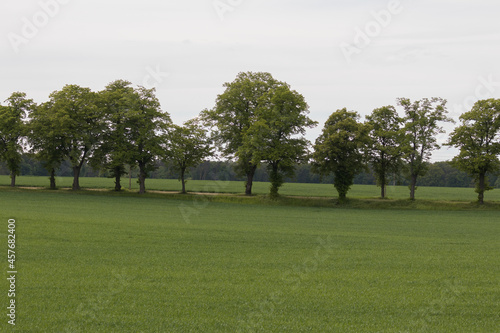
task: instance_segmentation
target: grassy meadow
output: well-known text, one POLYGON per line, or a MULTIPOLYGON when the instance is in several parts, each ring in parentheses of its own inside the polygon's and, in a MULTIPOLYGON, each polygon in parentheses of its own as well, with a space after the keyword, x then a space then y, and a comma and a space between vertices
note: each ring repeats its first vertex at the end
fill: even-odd
MULTIPOLYGON (((416 194, 416 199, 471 202, 478 200, 473 188, 418 187, 416 194)), ((337 197, 337 193, 332 184, 313 184, 285 183, 279 193, 285 196, 316 197, 337 197)), ((189 180, 186 186, 188 192, 203 192, 239 194, 244 193, 244 182, 204 181, 189 180)), ((152 191, 181 191, 181 185, 179 180, 154 179, 146 179, 146 189, 152 191)), ((348 197, 365 199, 376 198, 380 197, 380 188, 372 185, 354 185, 348 193, 348 197)), ((80 178, 81 188, 114 189, 114 179, 108 178, 92 178, 80 178)), ((40 177, 22 176, 17 178, 16 184, 20 186, 35 187, 49 187, 48 177, 40 177)), ((400 200, 409 198, 409 189, 405 186, 387 186, 387 198, 400 200)), ((255 182, 253 188, 253 193, 259 195, 269 194, 269 183, 255 182)), ((56 185, 61 188, 71 188, 73 177, 56 177, 56 185)), ((485 192, 485 201, 500 201, 500 189, 485 192)), ((0 176, 0 186, 7 186, 11 183, 9 176, 0 176)), ((131 184, 132 191, 138 191, 139 187, 136 179, 132 179, 131 184)), ((122 187, 128 189, 129 180, 124 178, 122 182, 122 187)))
MULTIPOLYGON (((186 196, 183 200, 157 195, 113 194, 109 192, 83 192, 32 190, 0 188, 0 220, 5 222, 0 232, 6 253, 7 220, 14 217, 17 222, 17 326, 9 327, 5 314, 0 326, 0 331, 39 332, 500 332, 500 267, 498 263, 500 227, 499 211, 477 210, 384 210, 280 206, 276 205, 211 202, 200 196, 186 196)), ((6 313, 8 284, 4 278, 0 284, 0 303, 6 313)), ((82 179, 82 186, 96 187, 93 179, 82 179)), ((176 182, 158 182, 159 189, 166 190, 163 186, 176 182)), ((37 186, 20 176, 20 183, 37 186)), ((363 193, 367 189, 355 187, 352 192, 363 193)), ((375 192, 359 196, 377 197, 375 192)), ((148 180, 148 186, 155 187, 155 181, 148 180)), ((7 257, 2 267, 7 271, 7 257)))

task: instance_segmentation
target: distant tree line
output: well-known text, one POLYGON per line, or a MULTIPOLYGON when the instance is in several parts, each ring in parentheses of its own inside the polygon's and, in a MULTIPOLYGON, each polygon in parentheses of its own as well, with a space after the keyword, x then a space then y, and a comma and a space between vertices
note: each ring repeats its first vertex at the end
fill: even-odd
POLYGON ((495 185, 500 167, 500 100, 493 99, 478 101, 471 110, 461 115, 459 124, 451 134, 446 145, 458 148, 460 153, 449 163, 430 163, 432 152, 439 148, 436 137, 443 132, 442 123, 453 121, 447 116, 446 99, 435 98, 412 101, 403 97, 396 101, 405 113, 399 114, 394 106, 377 107, 362 123, 359 113, 343 108, 332 113, 314 144, 305 139, 305 130, 318 124, 308 117, 309 109, 304 97, 284 82, 276 80, 268 73, 240 72, 234 81, 224 84, 225 91, 217 96, 214 108, 203 110, 199 116, 186 122, 181 126, 173 124, 168 113, 162 111, 154 89, 134 88, 129 81, 116 80, 98 92, 75 85, 68 85, 50 95, 47 102, 37 105, 22 92, 13 93, 0 108, 0 158, 11 177, 11 186, 15 186, 16 176, 31 168, 32 175, 41 173, 40 164, 49 176, 51 190, 56 188, 56 174, 70 172, 73 177, 73 190, 80 190, 79 176, 92 174, 105 175, 115 179, 115 190, 121 191, 121 177, 134 172, 137 176, 141 194, 146 191, 146 177, 168 178, 176 176, 181 180, 183 193, 188 172, 195 179, 245 180, 245 194, 251 195, 253 181, 270 181, 270 197, 276 198, 283 183, 291 181, 333 183, 341 200, 345 200, 350 187, 355 183, 367 184, 375 183, 381 188, 381 199, 386 196, 386 186, 390 184, 408 184, 410 191, 410 199, 414 201, 417 185, 442 186, 468 186, 473 182, 480 203, 484 203, 484 193, 495 185))
MULTIPOLYGON (((435 162, 429 164, 427 173, 419 179, 419 186, 440 187, 457 187, 474 188, 474 180, 465 172, 455 167, 449 162, 435 162)), ((190 180, 200 180, 245 181, 244 177, 238 175, 235 171, 236 163, 225 161, 212 161, 206 160, 195 166, 188 169, 186 178, 190 180)), ((333 175, 322 177, 312 171, 312 164, 298 164, 295 168, 296 172, 294 178, 286 178, 284 182, 291 183, 333 184, 333 175)), ((20 176, 49 176, 48 172, 39 161, 27 154, 23 154, 20 169, 20 176)), ((170 165, 158 160, 155 165, 156 169, 148 174, 148 178, 157 179, 179 179, 181 174, 170 165)), ((372 170, 362 172, 355 177, 353 183, 357 185, 376 185, 376 179, 372 170)), ((92 168, 88 164, 84 164, 81 171, 80 177, 112 177, 110 172, 92 168)), ((56 177, 72 177, 73 173, 70 162, 65 160, 56 172, 56 177)), ((260 165, 255 172, 254 181, 261 182, 270 182, 265 166, 260 165)), ((391 175, 388 185, 409 186, 408 180, 398 175, 391 175)), ((500 176, 493 174, 489 174, 489 179, 495 188, 500 188, 500 176)), ((10 171, 4 162, 0 162, 0 175, 9 175, 10 171)), ((131 174, 132 178, 137 178, 137 169, 132 169, 131 174)), ((128 173, 124 176, 128 177, 128 173)))

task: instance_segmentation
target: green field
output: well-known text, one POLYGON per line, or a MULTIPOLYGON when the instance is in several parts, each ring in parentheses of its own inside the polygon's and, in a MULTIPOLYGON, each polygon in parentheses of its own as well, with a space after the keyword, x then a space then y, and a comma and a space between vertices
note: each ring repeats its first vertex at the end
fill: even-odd
MULTIPOLYGON (((415 198, 426 200, 440 200, 469 202, 477 200, 477 195, 472 188, 451 188, 429 187, 418 187, 415 198)), ((336 197, 337 193, 332 184, 309 184, 285 183, 280 190, 280 194, 287 196, 322 197, 336 197)), ((244 193, 244 182, 187 181, 187 191, 193 192, 244 193)), ((180 182, 176 180, 154 179, 146 179, 146 190, 163 191, 180 191, 181 187, 180 182)), ((380 188, 370 185, 354 185, 348 193, 348 197, 357 198, 378 198, 380 194, 380 188)), ((84 188, 93 188, 114 189, 114 179, 106 178, 80 178, 80 185, 84 188)), ((22 176, 17 178, 17 186, 49 187, 49 181, 47 177, 36 177, 22 176)), ((410 193, 407 186, 387 186, 387 196, 392 199, 407 199, 410 193)), ((269 183, 254 182, 253 194, 269 194, 269 183)), ((62 188, 71 188, 73 177, 57 177, 56 181, 58 186, 62 188)), ((485 201, 500 201, 500 189, 486 192, 485 201)), ((0 176, 0 186, 6 186, 10 184, 10 178, 6 176, 0 176)), ((136 179, 132 179, 132 190, 138 191, 138 185, 136 179)), ((129 180, 124 178, 122 186, 128 189, 129 180)))
MULTIPOLYGON (((4 253, 7 249, 7 219, 16 218, 17 260, 17 326, 11 328, 4 313, 0 331, 38 332, 499 332, 500 322, 500 220, 498 211, 364 210, 207 202, 199 197, 177 200, 157 196, 117 195, 66 191, 12 190, 4 188, 0 190, 0 215, 4 253)), ((0 286, 0 303, 6 314, 8 283, 4 278, 0 286)), ((7 272, 6 255, 2 267, 7 272)))

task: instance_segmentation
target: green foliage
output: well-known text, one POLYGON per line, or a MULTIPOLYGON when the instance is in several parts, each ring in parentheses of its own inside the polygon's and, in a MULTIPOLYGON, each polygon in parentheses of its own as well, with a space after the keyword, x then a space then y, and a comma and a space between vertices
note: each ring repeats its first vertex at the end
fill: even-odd
POLYGON ((129 115, 137 101, 137 96, 129 81, 118 80, 111 83, 102 91, 98 93, 98 104, 103 113, 103 120, 105 124, 103 130, 101 143, 93 155, 91 160, 91 164, 95 169, 110 170, 110 177, 115 178, 115 190, 121 190, 120 177, 127 173, 126 164, 132 163, 131 152, 133 147, 127 137, 130 127, 134 125, 129 122, 129 115))
POLYGON ((135 90, 136 100, 128 114, 127 121, 128 130, 127 139, 131 146, 130 158, 139 166, 139 176, 140 194, 145 193, 145 180, 149 172, 153 171, 156 167, 155 162, 163 153, 162 143, 165 141, 164 135, 170 129, 171 121, 169 114, 161 111, 160 104, 155 94, 155 89, 147 89, 142 86, 135 90))
POLYGON ((197 119, 189 120, 182 126, 173 125, 172 127, 165 136, 166 140, 166 145, 164 155, 167 161, 171 161, 175 170, 179 172, 182 185, 182 193, 186 193, 185 184, 185 174, 186 170, 199 164, 205 159, 211 156, 212 154, 211 140, 208 138, 206 130, 199 124, 197 119))
POLYGON ((363 152, 364 148, 369 142, 369 126, 359 122, 359 117, 358 112, 348 111, 344 108, 333 113, 326 122, 323 130, 314 147, 313 164, 316 171, 322 175, 334 174, 334 185, 339 195, 339 200, 345 200, 347 193, 352 185, 355 175, 365 169, 365 156, 363 152))
POLYGON ((245 154, 240 149, 247 140, 248 132, 258 119, 257 112, 262 103, 268 102, 268 99, 264 97, 271 91, 284 83, 278 81, 273 78, 271 74, 262 72, 240 72, 232 83, 224 83, 225 91, 217 97, 216 106, 211 110, 204 110, 202 113, 202 118, 208 126, 213 129, 212 136, 214 141, 222 154, 227 157, 232 158, 237 156, 237 169, 238 173, 247 177, 246 188, 246 194, 250 196, 254 174, 258 164, 258 159, 254 157, 254 151, 250 150, 245 150, 245 154))
POLYGON ((35 106, 32 99, 27 99, 25 93, 15 92, 6 100, 7 106, 0 105, 0 161, 4 161, 6 163, 11 175, 11 186, 15 186, 15 177, 20 174, 20 169, 23 149, 22 144, 22 139, 27 131, 26 126, 24 121, 29 113, 35 106))
POLYGON ((434 150, 439 148, 436 138, 439 133, 445 133, 439 123, 453 121, 445 115, 447 114, 446 105, 447 101, 441 98, 433 98, 429 99, 425 98, 421 100, 412 102, 406 98, 400 98, 397 103, 405 109, 404 126, 402 130, 404 135, 401 147, 406 165, 407 172, 410 183, 410 199, 414 201, 417 181, 418 177, 426 174, 428 167, 430 158, 434 150))
POLYGON ((63 89, 52 93, 48 102, 42 105, 40 117, 34 118, 33 123, 34 129, 39 140, 38 144, 51 143, 51 146, 42 148, 42 150, 49 150, 40 154, 50 158, 49 167, 58 162, 57 160, 64 153, 64 157, 68 158, 71 163, 74 175, 73 190, 80 190, 79 180, 80 172, 83 165, 93 153, 101 141, 104 126, 101 109, 97 105, 97 95, 88 88, 83 88, 76 85, 66 85, 63 89), (54 131, 45 134, 41 131, 48 127, 54 131), (37 120, 42 120, 41 124, 36 123, 37 120), (47 121, 53 122, 47 126, 47 121))
POLYGON ((366 118, 370 127, 370 135, 371 141, 368 146, 369 158, 370 163, 376 176, 377 183, 381 188, 381 197, 385 198, 385 189, 388 184, 390 175, 398 174, 401 168, 402 163, 401 159, 402 155, 400 146, 401 142, 401 129, 402 119, 398 116, 397 112, 393 106, 388 106, 376 109, 366 118))
POLYGON ((203 119, 212 126, 214 139, 221 151, 226 156, 234 156, 242 144, 245 138, 246 132, 255 121, 256 117, 255 113, 260 104, 264 95, 282 83, 273 78, 271 74, 262 72, 240 72, 233 82, 224 84, 225 92, 217 96, 215 109, 209 110, 205 110, 202 114, 203 119))
POLYGON ((29 132, 28 137, 31 147, 31 152, 36 159, 40 161, 45 169, 51 174, 50 181, 50 189, 56 189, 55 173, 69 153, 69 148, 66 143, 66 138, 57 118, 57 114, 51 111, 51 103, 44 103, 35 108, 30 115, 31 120, 28 125, 29 132))
POLYGON ((461 115, 461 125, 456 128, 450 136, 449 142, 447 144, 460 149, 459 153, 453 160, 454 165, 466 172, 475 179, 477 196, 480 203, 484 203, 484 192, 493 189, 489 185, 486 177, 488 172, 494 173, 500 171, 500 162, 498 158, 500 154, 500 100, 495 99, 477 101, 472 110, 461 115))
POLYGON ((305 129, 313 127, 317 124, 308 117, 308 107, 303 96, 296 92, 291 90, 288 85, 283 84, 263 95, 259 101, 259 106, 255 113, 256 121, 250 126, 236 156, 252 156, 252 164, 257 165, 263 161, 267 163, 269 172, 269 178, 271 182, 270 195, 275 199, 278 195, 278 191, 284 182, 284 177, 293 177, 296 164, 307 160, 309 141, 305 139, 305 129))
POLYGON ((68 84, 62 90, 52 93, 49 100, 34 111, 31 118, 29 139, 32 145, 32 150, 39 159, 44 161, 44 165, 51 173, 51 188, 55 187, 55 170, 66 157, 71 163, 74 175, 73 190, 79 190, 79 176, 82 168, 88 160, 94 168, 108 169, 115 178, 115 190, 121 190, 120 178, 126 171, 126 164, 130 165, 139 164, 139 174, 140 192, 144 193, 147 174, 155 169, 156 158, 162 153, 161 143, 170 123, 169 115, 160 111, 160 104, 154 93, 154 89, 149 90, 141 87, 133 90, 128 81, 118 80, 109 84, 104 91, 95 94, 90 89, 68 84))

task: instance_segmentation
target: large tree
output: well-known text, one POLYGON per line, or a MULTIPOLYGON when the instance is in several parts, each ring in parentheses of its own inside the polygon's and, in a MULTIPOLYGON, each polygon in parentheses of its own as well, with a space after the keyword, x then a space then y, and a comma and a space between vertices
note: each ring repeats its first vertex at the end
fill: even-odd
MULTIPOLYGON (((236 78, 232 83, 224 83, 225 91, 216 98, 216 106, 210 110, 206 110, 202 112, 202 118, 213 127, 213 137, 222 154, 227 157, 234 158, 246 139, 249 128, 256 122, 256 111, 259 107, 263 96, 276 87, 283 84, 273 78, 271 74, 260 72, 243 72, 238 74, 236 78)), ((237 171, 246 177, 245 192, 248 196, 252 194, 252 190, 253 178, 258 165, 253 155, 254 151, 247 151, 246 155, 241 152, 237 155, 237 171)))
POLYGON ((132 147, 127 137, 130 126, 128 118, 131 111, 138 101, 138 96, 130 82, 122 80, 117 80, 107 85, 105 90, 98 92, 98 105, 101 109, 103 113, 103 120, 105 124, 101 141, 90 162, 94 168, 109 170, 111 177, 115 178, 115 191, 121 191, 121 177, 127 173, 126 164, 130 162, 132 147))
POLYGON ((161 111, 160 103, 155 94, 155 88, 147 89, 143 87, 139 87, 136 91, 136 100, 128 114, 127 121, 127 140, 131 145, 130 158, 131 162, 138 165, 139 169, 139 193, 143 194, 146 190, 145 185, 145 180, 150 172, 156 169, 155 163, 159 157, 163 155, 162 143, 164 142, 166 133, 171 125, 170 114, 161 111))
POLYGON ((389 176, 398 173, 402 165, 400 143, 401 145, 401 128, 402 120, 393 106, 387 106, 373 110, 372 114, 366 117, 367 121, 370 126, 370 134, 371 142, 368 148, 369 161, 373 169, 377 181, 377 185, 381 187, 381 198, 385 198, 386 194, 386 186, 389 181, 389 176))
POLYGON ((6 100, 7 106, 0 106, 0 159, 6 163, 10 172, 11 182, 11 186, 15 187, 16 177, 20 172, 23 148, 22 145, 22 140, 26 133, 26 125, 24 121, 29 113, 35 106, 32 99, 26 99, 26 94, 21 92, 15 92, 6 100))
POLYGON ((173 125, 166 135, 165 159, 173 164, 174 169, 179 173, 179 179, 182 185, 182 193, 186 193, 185 180, 185 175, 188 168, 194 167, 203 162, 203 160, 211 156, 212 152, 211 141, 208 137, 207 132, 199 123, 195 118, 184 123, 184 126, 173 125))
POLYGON ((359 113, 352 111, 348 111, 344 108, 333 113, 326 122, 322 132, 314 145, 313 162, 314 171, 322 175, 334 174, 334 185, 337 190, 340 201, 344 201, 356 175, 365 169, 365 156, 364 151, 369 141, 369 126, 359 122, 359 113))
POLYGON ((270 194, 272 198, 278 197, 278 192, 284 181, 284 176, 292 177, 298 162, 305 161, 308 153, 309 141, 304 138, 306 128, 314 127, 317 123, 308 118, 308 106, 303 96, 290 88, 287 84, 283 84, 263 95, 255 112, 256 121, 251 125, 236 156, 252 156, 252 163, 256 165, 263 161, 267 163, 269 178, 271 183, 270 194))
POLYGON ((499 172, 500 166, 500 162, 498 157, 500 154, 500 99, 479 100, 473 107, 472 110, 461 115, 460 118, 461 123, 451 134, 447 145, 453 146, 460 149, 459 155, 455 156, 452 162, 455 166, 469 174, 475 180, 476 186, 475 190, 478 194, 478 200, 480 204, 484 204, 484 192, 493 188, 488 185, 487 173, 499 172))
POLYGON ((54 120, 58 129, 64 140, 64 145, 68 152, 67 156, 71 164, 73 171, 73 181, 72 190, 80 190, 79 179, 81 168, 101 142, 104 124, 101 109, 96 105, 97 95, 88 88, 84 88, 77 85, 66 85, 62 90, 53 92, 50 96, 49 104, 50 112, 54 114, 54 120))
POLYGON ((403 131, 403 139, 401 147, 403 154, 403 158, 406 163, 407 172, 410 183, 410 200, 415 200, 415 192, 418 177, 425 175, 432 152, 440 147, 436 139, 437 135, 444 132, 439 123, 451 121, 446 115, 447 114, 446 105, 447 101, 441 98, 433 98, 429 99, 425 98, 421 100, 412 102, 406 98, 400 98, 398 101, 399 105, 403 107, 405 112, 403 131))
POLYGON ((28 125, 28 139, 31 150, 37 160, 41 161, 43 166, 50 173, 50 189, 56 189, 56 185, 55 174, 56 170, 67 157, 69 153, 69 147, 63 127, 60 124, 60 119, 57 119, 57 114, 52 111, 52 102, 47 102, 36 107, 30 115, 30 121, 28 125))

